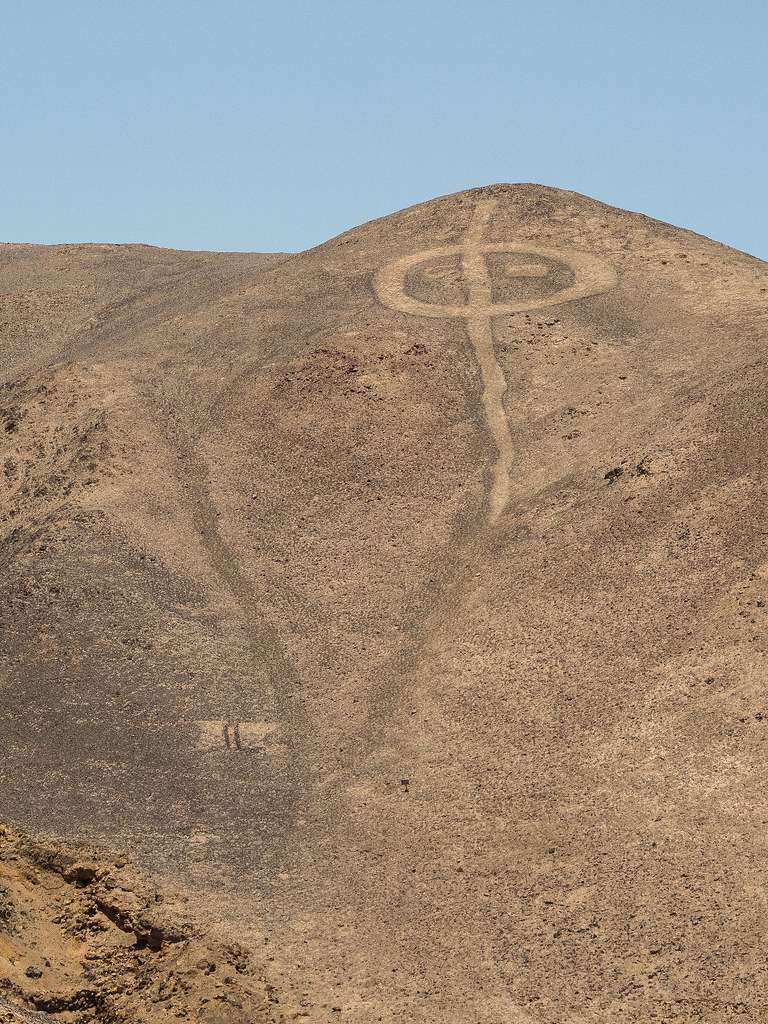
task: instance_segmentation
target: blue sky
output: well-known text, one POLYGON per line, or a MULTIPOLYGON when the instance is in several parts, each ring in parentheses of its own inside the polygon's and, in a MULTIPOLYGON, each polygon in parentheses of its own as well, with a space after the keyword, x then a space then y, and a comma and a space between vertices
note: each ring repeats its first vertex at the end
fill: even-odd
POLYGON ((566 188, 687 227, 768 260, 768 6, 764 0, 636 0, 631 5, 612 0, 471 0, 44 0, 0 0, 0 239, 7 241, 138 241, 182 249, 293 251, 310 247, 356 224, 438 195, 497 181, 531 181, 566 188))

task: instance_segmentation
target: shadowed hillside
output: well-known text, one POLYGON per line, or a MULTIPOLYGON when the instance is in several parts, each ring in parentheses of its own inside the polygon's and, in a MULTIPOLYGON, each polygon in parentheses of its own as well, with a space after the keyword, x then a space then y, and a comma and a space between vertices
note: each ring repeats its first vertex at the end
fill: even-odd
POLYGON ((768 626, 768 265, 704 238, 570 193, 532 185, 496 185, 435 200, 360 227, 298 256, 181 253, 136 246, 0 246, 0 571, 2 579, 0 818, 37 838, 123 848, 162 885, 183 889, 189 910, 253 949, 273 994, 272 1019, 437 1024, 766 1020, 765 877, 768 626))

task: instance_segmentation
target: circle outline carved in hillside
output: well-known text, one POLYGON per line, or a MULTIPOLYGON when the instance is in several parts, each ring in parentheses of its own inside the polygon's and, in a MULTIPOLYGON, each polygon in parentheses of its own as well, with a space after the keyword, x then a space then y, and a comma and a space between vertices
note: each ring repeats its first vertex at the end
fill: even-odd
MULTIPOLYGON (((482 399, 489 429, 498 448, 498 457, 492 469, 492 484, 489 496, 489 520, 494 523, 504 511, 510 495, 510 473, 515 453, 503 400, 507 387, 505 376, 495 354, 493 332, 494 317, 556 305, 611 289, 617 284, 616 271, 597 257, 570 250, 535 247, 524 241, 486 242, 483 237, 496 207, 494 200, 481 199, 477 203, 463 239, 459 244, 434 248, 405 256, 382 268, 373 281, 378 299, 386 306, 411 315, 442 319, 455 318, 465 320, 469 339, 476 354, 483 383, 482 399), (486 257, 490 252, 539 257, 566 264, 574 274, 574 283, 549 295, 522 302, 493 303, 492 284, 486 257), (407 271, 431 261, 445 256, 459 256, 468 294, 467 305, 437 304, 426 303, 405 294, 407 271)), ((530 267, 530 276, 540 276, 537 268, 530 267)))
POLYGON ((407 273, 420 265, 436 259, 454 256, 465 257, 468 247, 462 243, 425 250, 402 257, 379 270, 374 281, 375 291, 380 301, 390 308, 413 315, 435 318, 451 318, 468 319, 479 316, 494 317, 555 305, 610 290, 618 283, 615 270, 598 257, 568 249, 535 247, 522 240, 518 242, 482 242, 478 249, 478 256, 497 253, 551 259, 566 265, 574 273, 574 283, 547 296, 516 302, 484 303, 470 302, 465 305, 441 304, 424 302, 408 295, 405 290, 407 273))

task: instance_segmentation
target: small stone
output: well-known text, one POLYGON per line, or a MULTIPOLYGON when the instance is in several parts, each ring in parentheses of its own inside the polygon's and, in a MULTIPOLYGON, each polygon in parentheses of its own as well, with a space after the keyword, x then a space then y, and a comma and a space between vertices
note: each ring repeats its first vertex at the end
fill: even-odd
POLYGON ((31 965, 25 970, 25 974, 27 978, 34 979, 38 979, 42 977, 43 972, 41 968, 37 966, 31 965))

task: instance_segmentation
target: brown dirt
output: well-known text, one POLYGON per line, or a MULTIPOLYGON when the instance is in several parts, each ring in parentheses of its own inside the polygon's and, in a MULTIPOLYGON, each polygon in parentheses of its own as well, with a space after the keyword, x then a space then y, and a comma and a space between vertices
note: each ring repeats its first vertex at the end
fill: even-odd
POLYGON ((4 381, 0 395, 1 818, 36 838, 125 848, 158 889, 184 892, 186 912, 253 950, 272 989, 271 1019, 436 1024, 671 1024, 768 1020, 765 763, 768 648, 768 266, 705 238, 574 194, 532 185, 498 185, 445 197, 365 225, 298 256, 176 253, 137 246, 0 247, 0 305, 4 381))
POLYGON ((237 1024, 270 1020, 270 992, 245 949, 204 931, 183 916, 184 897, 155 892, 122 855, 107 861, 103 851, 37 843, 4 828, 0 830, 0 1021, 58 1021, 62 1024, 158 1024, 179 1021, 237 1024))

